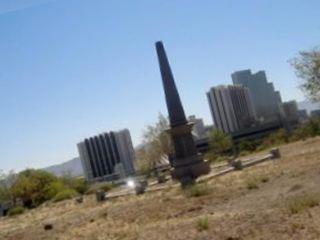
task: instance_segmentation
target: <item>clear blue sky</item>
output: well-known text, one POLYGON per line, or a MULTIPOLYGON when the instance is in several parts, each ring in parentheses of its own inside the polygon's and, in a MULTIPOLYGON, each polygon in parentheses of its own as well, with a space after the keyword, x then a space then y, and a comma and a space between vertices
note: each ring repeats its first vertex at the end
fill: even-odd
POLYGON ((296 87, 298 82, 287 60, 293 57, 300 50, 308 49, 320 43, 319 0, 278 0, 224 1, 206 0, 197 1, 185 0, 125 1, 113 0, 0 0, 0 168, 6 170, 13 169, 20 170, 26 167, 42 167, 68 160, 77 155, 76 143, 88 136, 105 131, 129 128, 136 146, 141 139, 142 128, 155 121, 159 111, 167 114, 158 66, 154 48, 154 42, 163 39, 186 112, 203 118, 208 125, 212 123, 205 93, 211 86, 231 83, 230 75, 233 71, 250 68, 254 71, 265 69, 269 79, 281 93, 284 100, 296 99, 302 100, 303 96, 296 87))

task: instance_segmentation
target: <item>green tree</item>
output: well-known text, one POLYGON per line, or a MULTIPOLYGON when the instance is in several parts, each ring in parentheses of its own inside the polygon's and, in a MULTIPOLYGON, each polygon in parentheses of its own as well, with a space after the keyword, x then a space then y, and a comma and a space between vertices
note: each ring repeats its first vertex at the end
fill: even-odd
POLYGON ((262 144, 267 147, 269 147, 275 145, 286 143, 288 142, 288 136, 285 130, 281 129, 271 134, 267 137, 264 140, 262 144))
POLYGON ((153 125, 149 125, 143 133, 143 141, 144 147, 143 147, 137 151, 136 156, 138 161, 138 167, 140 171, 145 173, 149 171, 155 166, 156 162, 160 160, 165 155, 169 156, 172 150, 171 145, 171 140, 169 135, 166 131, 169 127, 169 120, 160 113, 158 117, 158 121, 153 125))
POLYGON ((216 155, 222 155, 226 153, 232 146, 232 142, 231 137, 227 134, 218 129, 213 129, 209 134, 209 149, 216 155))
POLYGON ((309 137, 314 137, 320 135, 320 119, 318 118, 311 118, 301 126, 293 132, 292 137, 291 135, 291 140, 295 141, 298 140, 305 139, 309 137))
POLYGON ((0 170, 0 202, 12 200, 12 196, 13 197, 10 189, 15 180, 16 176, 16 174, 12 171, 11 171, 7 174, 0 170))
POLYGON ((250 140, 249 140, 243 139, 245 140, 241 140, 238 144, 238 148, 239 152, 251 152, 255 150, 256 149, 256 145, 254 141, 250 140))
POLYGON ((11 189, 14 198, 18 198, 22 200, 25 206, 29 207, 33 206, 37 206, 45 201, 50 199, 53 195, 52 190, 49 186, 58 181, 58 179, 54 175, 42 170, 37 170, 29 169, 19 173, 17 178, 15 182, 12 186, 11 189))
POLYGON ((303 80, 302 81, 301 88, 311 100, 316 101, 320 100, 320 48, 315 48, 309 51, 301 51, 298 56, 291 60, 291 64, 295 69, 296 75, 303 80))

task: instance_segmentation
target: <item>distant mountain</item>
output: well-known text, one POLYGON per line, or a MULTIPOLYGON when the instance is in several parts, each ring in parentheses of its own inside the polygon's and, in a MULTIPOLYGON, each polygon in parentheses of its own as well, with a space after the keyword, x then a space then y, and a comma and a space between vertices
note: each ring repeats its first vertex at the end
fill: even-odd
POLYGON ((83 175, 83 171, 80 158, 78 157, 77 157, 63 163, 47 167, 42 170, 44 170, 54 174, 58 176, 60 176, 66 173, 70 173, 73 176, 79 176, 83 175))
POLYGON ((320 102, 317 102, 313 103, 307 100, 304 100, 306 101, 298 102, 298 107, 299 109, 303 109, 307 110, 308 114, 309 113, 314 110, 320 109, 320 102))

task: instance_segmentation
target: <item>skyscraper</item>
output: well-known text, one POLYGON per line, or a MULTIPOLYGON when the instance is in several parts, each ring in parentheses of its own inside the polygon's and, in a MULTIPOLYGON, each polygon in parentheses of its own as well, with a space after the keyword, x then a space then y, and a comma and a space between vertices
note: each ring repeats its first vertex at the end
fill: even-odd
POLYGON ((279 121, 281 112, 280 108, 281 104, 281 97, 279 92, 274 89, 273 83, 268 83, 266 75, 264 71, 260 71, 256 73, 252 74, 250 69, 241 71, 234 72, 231 76, 234 84, 238 84, 248 88, 250 92, 252 99, 257 118, 262 122, 275 122, 279 121))
POLYGON ((207 96, 212 116, 216 127, 226 133, 233 133, 246 128, 250 127, 255 121, 255 114, 253 106, 252 101, 248 88, 242 87, 244 86, 235 85, 233 86, 220 86, 211 88, 209 92, 207 92, 207 96))
POLYGON ((292 101, 285 102, 282 104, 282 108, 284 112, 284 116, 286 121, 290 124, 297 124, 299 120, 298 106, 296 101, 292 100, 292 101))
POLYGON ((206 131, 205 126, 203 120, 204 119, 198 118, 197 119, 195 115, 192 115, 188 117, 188 121, 193 123, 194 125, 192 131, 193 135, 195 135, 197 139, 202 138, 204 135, 206 131))
POLYGON ((78 143, 78 150, 85 175, 88 181, 92 181, 113 180, 131 175, 135 172, 133 163, 134 159, 134 151, 129 130, 125 129, 117 132, 103 133, 86 139, 82 142, 78 143))

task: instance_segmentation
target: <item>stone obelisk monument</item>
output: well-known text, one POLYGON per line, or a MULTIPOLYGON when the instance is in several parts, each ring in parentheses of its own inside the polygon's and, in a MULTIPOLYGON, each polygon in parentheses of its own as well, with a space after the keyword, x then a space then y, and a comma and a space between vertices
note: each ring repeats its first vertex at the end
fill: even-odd
POLYGON ((156 42, 156 47, 159 63, 163 84, 170 123, 170 129, 167 130, 171 137, 174 151, 174 155, 170 165, 173 167, 172 173, 172 177, 180 181, 183 185, 194 181, 199 175, 207 174, 210 170, 209 163, 204 161, 199 153, 198 153, 191 133, 193 125, 194 124, 187 121, 183 107, 175 84, 174 79, 166 54, 164 47, 162 42, 156 42))

